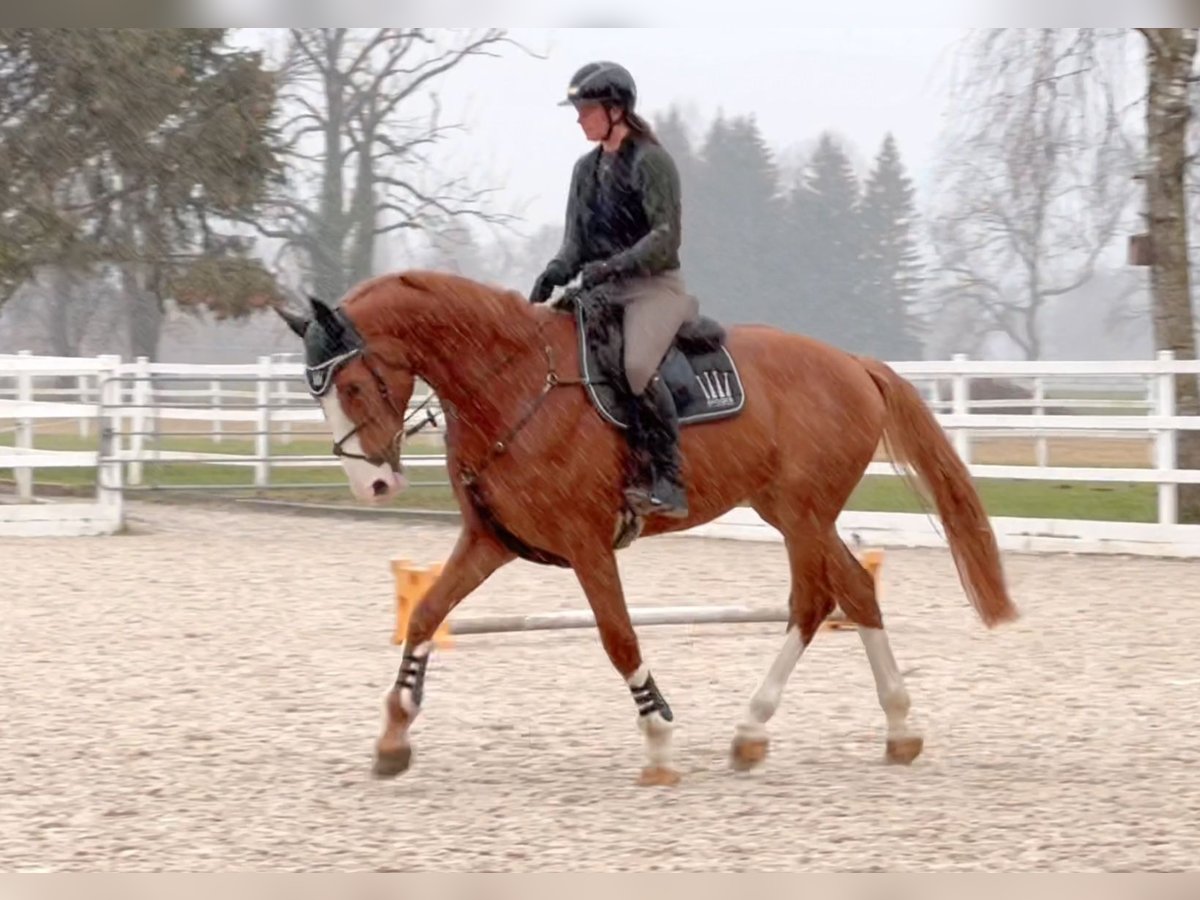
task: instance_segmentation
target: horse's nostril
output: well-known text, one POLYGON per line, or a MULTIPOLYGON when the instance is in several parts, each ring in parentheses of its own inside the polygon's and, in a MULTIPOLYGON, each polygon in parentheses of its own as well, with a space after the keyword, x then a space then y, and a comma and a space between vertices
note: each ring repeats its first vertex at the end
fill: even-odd
POLYGON ((388 490, 388 484, 382 479, 376 479, 372 485, 372 489, 374 497, 379 497, 385 495, 388 490))

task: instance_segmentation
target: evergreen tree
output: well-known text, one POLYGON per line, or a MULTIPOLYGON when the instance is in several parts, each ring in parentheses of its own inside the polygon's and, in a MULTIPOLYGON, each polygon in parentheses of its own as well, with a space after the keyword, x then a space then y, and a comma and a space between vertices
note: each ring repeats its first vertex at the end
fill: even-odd
POLYGON ((779 234, 777 241, 777 270, 782 289, 790 292, 790 302, 781 312, 781 326, 794 331, 815 336, 830 331, 824 320, 828 314, 826 306, 819 301, 813 280, 813 234, 816 225, 815 196, 808 186, 807 178, 800 175, 785 196, 781 213, 779 234))
POLYGON ((808 234, 800 234, 807 244, 807 252, 802 254, 810 269, 799 276, 810 286, 809 301, 812 325, 806 330, 814 336, 855 352, 866 351, 870 343, 871 312, 865 305, 862 267, 864 252, 860 215, 860 188, 848 157, 831 134, 823 133, 813 156, 803 189, 793 200, 793 215, 808 225, 808 234))
POLYGON ((269 120, 275 108, 275 75, 264 67, 260 54, 227 46, 227 29, 103 29, 0 29, 0 75, 7 86, 0 110, 3 131, 0 146, 0 300, 48 266, 62 265, 81 273, 106 265, 118 268, 127 302, 130 353, 154 358, 168 298, 184 308, 206 308, 219 315, 245 315, 277 296, 274 280, 254 255, 251 242, 219 232, 228 220, 254 214, 270 179, 279 175, 278 161, 271 148, 269 120))
POLYGON ((923 269, 914 234, 916 216, 913 187, 905 172, 895 138, 889 132, 884 140, 867 181, 862 206, 862 223, 864 250, 862 265, 864 306, 872 312, 865 324, 870 326, 864 351, 889 359, 915 359, 921 356, 920 330, 914 308, 924 281, 923 269))
MULTIPOLYGON (((672 106, 666 114, 655 118, 653 124, 654 131, 661 144, 672 155, 680 174, 681 182, 686 182, 695 178, 697 161, 691 139, 681 111, 677 106, 672 106)), ((684 195, 685 202, 688 194, 685 186, 684 195)))
POLYGON ((712 124, 705 141, 693 195, 684 199, 698 206, 693 222, 696 234, 690 243, 688 277, 705 313, 729 322, 759 321, 776 324, 780 297, 773 267, 776 262, 775 243, 781 211, 776 170, 769 150, 752 116, 727 120, 719 118, 712 124))
POLYGON ((656 118, 653 125, 656 136, 675 162, 679 174, 682 199, 682 224, 681 267, 685 278, 691 281, 695 273, 694 260, 698 258, 697 239, 702 241, 704 204, 701 194, 702 188, 700 164, 682 114, 678 107, 672 106, 665 115, 656 118))

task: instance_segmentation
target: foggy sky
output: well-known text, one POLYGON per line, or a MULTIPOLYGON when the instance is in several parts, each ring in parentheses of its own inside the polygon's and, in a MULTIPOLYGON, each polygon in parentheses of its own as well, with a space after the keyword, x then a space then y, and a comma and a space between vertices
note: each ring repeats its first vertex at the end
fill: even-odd
POLYGON ((447 118, 469 123, 470 134, 455 136, 444 164, 474 171, 482 181, 504 187, 496 201, 506 209, 520 206, 533 222, 561 221, 572 164, 588 147, 570 109, 556 106, 574 69, 592 59, 612 59, 628 66, 638 83, 640 110, 651 115, 677 102, 694 111, 696 131, 705 127, 720 110, 730 115, 754 114, 769 146, 777 151, 812 142, 825 128, 846 137, 863 157, 872 157, 887 130, 893 131, 916 181, 933 157, 944 106, 944 90, 954 43, 965 32, 960 29, 736 28, 598 29, 515 29, 511 37, 547 59, 536 59, 514 47, 502 59, 478 59, 452 73, 440 87, 447 118))
MULTIPOLYGON (((604 28, 512 29, 509 36, 537 57, 516 46, 504 46, 501 57, 470 59, 435 82, 445 121, 464 125, 436 150, 438 170, 447 175, 470 173, 473 185, 493 188, 492 209, 525 216, 524 232, 546 223, 561 224, 572 162, 589 148, 569 108, 556 106, 573 71, 592 59, 612 59, 629 67, 639 86, 639 108, 648 118, 676 103, 695 115, 690 124, 700 134, 718 112, 734 115, 754 114, 772 152, 805 150, 826 128, 849 140, 860 164, 867 165, 888 130, 896 135, 906 164, 920 191, 935 155, 956 42, 966 33, 962 28, 694 28, 604 28)), ((251 29, 235 36, 239 44, 282 46, 285 30, 251 29)))

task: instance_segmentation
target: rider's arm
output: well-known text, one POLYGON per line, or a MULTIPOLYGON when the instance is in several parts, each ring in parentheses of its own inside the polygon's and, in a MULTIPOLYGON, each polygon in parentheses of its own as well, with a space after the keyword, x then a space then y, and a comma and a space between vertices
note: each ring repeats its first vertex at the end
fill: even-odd
POLYGON ((579 207, 584 175, 586 156, 576 162, 572 174, 565 217, 563 240, 552 262, 561 265, 569 281, 580 271, 582 252, 578 223, 580 214, 579 207))
POLYGON ((681 243, 681 195, 678 171, 670 155, 658 145, 649 145, 640 159, 638 169, 643 207, 651 229, 633 246, 616 254, 607 261, 612 270, 621 274, 653 275, 679 266, 679 251, 681 243))

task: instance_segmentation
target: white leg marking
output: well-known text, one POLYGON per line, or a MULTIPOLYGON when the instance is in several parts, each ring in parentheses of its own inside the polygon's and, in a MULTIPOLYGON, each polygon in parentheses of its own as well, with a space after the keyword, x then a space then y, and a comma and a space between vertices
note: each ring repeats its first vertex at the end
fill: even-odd
MULTIPOLYGON (((645 737, 648 766, 669 768, 671 764, 671 752, 670 743, 675 723, 664 718, 658 710, 651 713, 638 716, 638 727, 645 737)), ((635 672, 626 679, 630 688, 639 688, 644 686, 649 676, 649 666, 643 662, 635 672)))
POLYGON ((859 628, 859 632, 875 679, 879 701, 887 719, 889 739, 912 736, 907 721, 910 704, 910 698, 893 655, 887 635, 883 629, 859 628))
POLYGON ((798 627, 792 627, 788 631, 781 649, 768 671, 766 676, 751 699, 742 722, 736 729, 740 736, 753 739, 766 738, 766 724, 778 709, 784 689, 805 648, 798 627))
MULTIPOLYGON (((377 466, 363 460, 341 457, 340 461, 349 481, 351 489, 356 498, 363 502, 382 502, 390 499, 406 486, 406 479, 386 464, 377 466), (375 490, 378 483, 380 491, 375 490)), ((355 427, 343 411, 336 386, 320 399, 325 418, 335 442, 351 432, 355 427)), ((347 452, 363 455, 363 449, 358 435, 353 435, 342 446, 347 452)))

